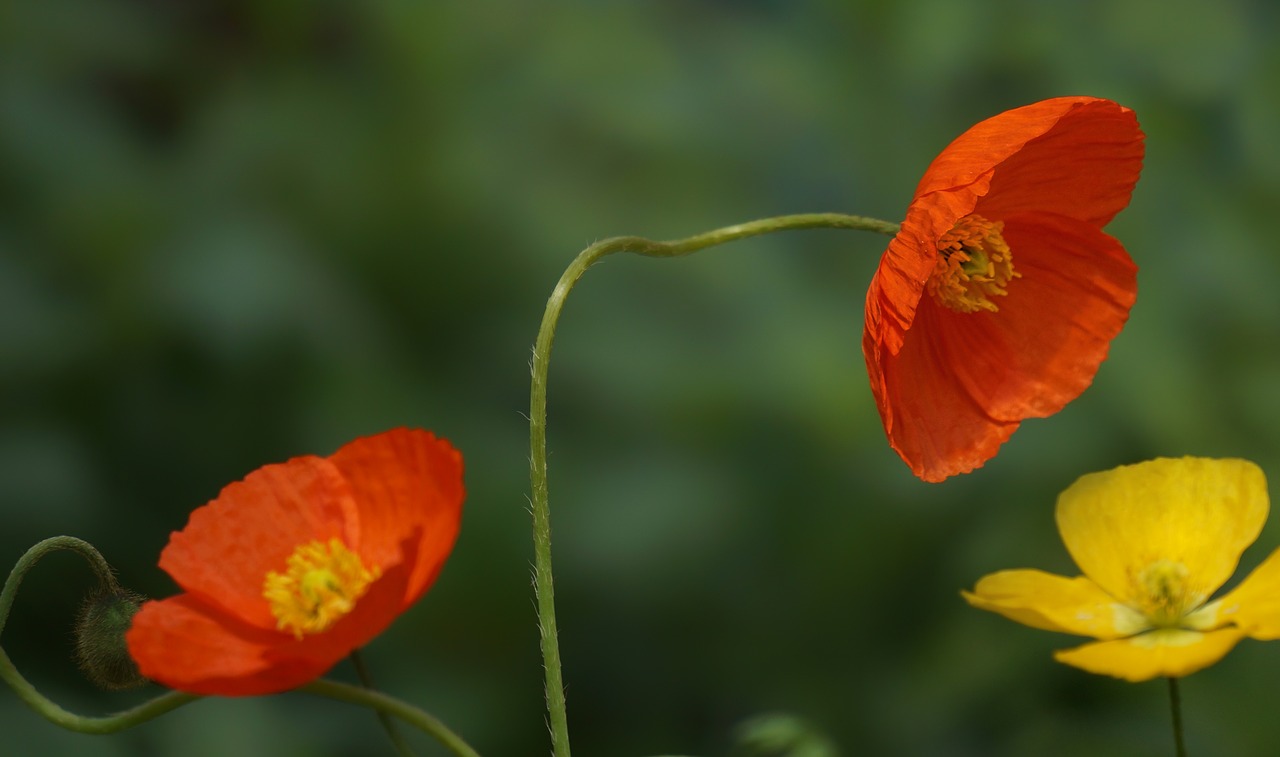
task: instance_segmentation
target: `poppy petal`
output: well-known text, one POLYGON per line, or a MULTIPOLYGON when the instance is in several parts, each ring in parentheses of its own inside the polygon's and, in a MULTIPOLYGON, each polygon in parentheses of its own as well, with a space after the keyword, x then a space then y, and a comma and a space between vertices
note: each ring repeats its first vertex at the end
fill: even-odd
POLYGON ((259 468, 241 481, 227 485, 216 499, 193 512, 185 529, 173 533, 158 563, 185 591, 196 594, 242 620, 264 628, 274 628, 276 622, 262 594, 264 578, 269 571, 283 571, 288 556, 301 544, 335 538, 349 540, 356 525, 356 507, 338 469, 322 458, 307 456, 259 468))
POLYGON ((994 418, 981 407, 955 372, 955 367, 972 358, 974 350, 984 349, 981 343, 969 342, 971 331, 949 327, 953 314, 927 298, 917 311, 915 329, 897 357, 882 356, 871 374, 880 378, 872 386, 890 445, 918 477, 933 483, 981 467, 1019 426, 1019 422, 994 418), (940 333, 948 334, 943 338, 931 338, 940 333))
MULTIPOLYGON (((190 593, 142 605, 125 637, 132 655, 143 675, 176 690, 207 695, 238 696, 271 694, 295 688, 317 678, 353 650, 365 645, 389 626, 402 611, 410 563, 396 566, 370 585, 353 610, 324 632, 296 639, 292 634, 251 625, 190 593)), ((416 532, 402 547, 410 559, 415 559, 418 539, 416 532)))
POLYGON ((992 171, 1021 150, 1030 142, 1049 132, 1069 113, 1083 104, 1098 101, 1089 97, 1065 97, 1050 99, 1008 110, 977 123, 956 138, 935 157, 926 170, 917 186, 915 197, 919 198, 932 193, 948 192, 980 182, 980 194, 986 194, 992 171))
POLYGON ((1129 636, 1148 627, 1144 618, 1129 607, 1122 605, 1086 577, 1069 578, 1032 569, 1002 571, 983 577, 976 585, 973 592, 962 592, 962 596, 973 606, 997 613, 1017 622, 1038 629, 1109 639, 1129 636))
POLYGON ((1066 547, 1083 573, 1118 600, 1142 607, 1150 597, 1138 578, 1157 560, 1184 570, 1183 591, 1187 608, 1194 608, 1203 602, 1234 573, 1243 550, 1258 537, 1269 510, 1265 476, 1254 463, 1237 459, 1162 458, 1081 477, 1057 498, 1056 521, 1066 547))
POLYGON ((1132 111, 1106 99, 1075 104, 1045 133, 1029 141, 995 168, 987 193, 975 206, 974 212, 989 218, 1000 219, 1026 212, 1050 212, 1070 217, 1100 228, 1110 222, 1117 213, 1128 205, 1141 170, 1144 154, 1144 136, 1132 111))
POLYGON ((1239 585, 1212 604, 1217 606, 1217 620, 1233 622, 1244 630, 1252 638, 1263 640, 1280 639, 1280 550, 1276 550, 1244 579, 1239 585))
POLYGON ((1054 657, 1059 661, 1093 673, 1108 675, 1134 682, 1139 682, 1158 677, 1182 677, 1212 665, 1226 655, 1245 635, 1238 628, 1225 628, 1205 633, 1179 629, 1160 629, 1129 638, 1091 643, 1071 649, 1055 652, 1054 657))
POLYGON ((925 172, 899 230, 884 253, 867 293, 862 347, 872 388, 891 445, 919 477, 932 482, 982 466, 1025 418, 1050 415, 1086 389, 1127 317, 1136 293, 1135 268, 1120 244, 1099 229, 1127 204, 1141 168, 1144 139, 1132 112, 1110 101, 1084 96, 1049 100, 1009 111, 974 126, 941 152, 925 172), (983 303, 999 310, 958 313, 925 294, 930 277, 939 275, 940 243, 968 215, 991 226, 1009 246, 1015 278, 983 303))
POLYGON ((911 205, 898 232, 889 244, 868 289, 865 305, 863 350, 869 369, 874 373, 879 362, 898 353, 912 325, 928 279, 936 265, 938 240, 962 217, 969 213, 978 196, 971 192, 960 191, 939 196, 939 202, 911 205))
POLYGON ((999 312, 958 313, 939 307, 939 325, 921 335, 950 345, 954 355, 947 361, 957 381, 988 417, 1008 421, 1053 415, 1089 387, 1113 339, 1122 330, 1136 297, 1136 268, 1120 243, 1098 229, 1058 215, 1041 214, 1006 220, 1004 235, 1014 255, 1014 266, 1021 276, 1008 284, 1008 294, 998 299, 999 312))
POLYGON ((174 689, 204 695, 245 696, 279 692, 294 688, 320 676, 336 661, 299 657, 271 660, 268 652, 292 637, 248 624, 189 594, 183 594, 168 599, 146 602, 134 617, 126 638, 130 652, 143 676, 174 689))
POLYGON ((404 601, 405 606, 412 603, 428 588, 442 567, 458 535, 464 496, 461 455, 452 445, 428 432, 401 428, 349 442, 329 458, 349 485, 358 508, 361 533, 358 552, 375 564, 385 564, 392 554, 399 556, 401 539, 409 532, 421 533, 421 540, 404 601))
POLYGON ((1026 210, 1058 212, 1101 227, 1128 204, 1143 158, 1143 136, 1132 111, 1108 100, 1089 97, 1054 98, 1007 111, 974 125, 945 148, 929 166, 916 189, 915 198, 969 187, 984 198, 960 215, 973 211, 995 218, 1026 210))

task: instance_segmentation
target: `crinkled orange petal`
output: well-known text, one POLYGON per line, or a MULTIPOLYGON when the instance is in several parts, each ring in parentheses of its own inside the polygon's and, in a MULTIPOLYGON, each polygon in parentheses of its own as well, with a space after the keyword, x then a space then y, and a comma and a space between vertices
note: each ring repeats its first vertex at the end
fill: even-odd
POLYGON ((1158 677, 1183 677, 1214 664, 1227 654, 1245 635, 1240 629, 1229 627, 1205 633, 1178 629, 1160 629, 1129 638, 1091 643, 1076 648, 1055 652, 1054 657, 1059 661, 1093 673, 1108 675, 1134 682, 1139 682, 1158 677))
POLYGON ((1118 602, 1086 577, 1069 578, 1032 569, 1002 571, 982 577, 971 592, 962 592, 962 596, 974 607, 995 612, 1017 622, 1038 629, 1109 639, 1131 635, 1144 627, 1143 618, 1131 609, 1118 602))
POLYGON ((205 695, 243 696, 278 692, 297 687, 320 676, 337 661, 304 657, 268 660, 267 655, 274 648, 288 642, 292 637, 248 624, 189 594, 182 594, 168 599, 146 602, 134 617, 126 638, 131 654, 142 675, 170 688, 205 695))
POLYGON ((1132 111, 1113 102, 1088 98, 1057 98, 1003 114, 1008 118, 1028 109, 1047 111, 1064 104, 1067 108, 1051 128, 1030 140, 996 167, 986 193, 972 211, 988 218, 1002 220, 1017 214, 1045 212, 1066 216, 1100 228, 1129 204, 1132 191, 1138 180, 1144 155, 1144 136, 1132 111))
MULTIPOLYGON (((1108 100, 1078 96, 1053 98, 1006 111, 974 125, 948 145, 927 168, 914 194, 918 198, 934 192, 946 192, 976 184, 983 196, 1028 191, 1031 195, 1058 196, 1053 208, 1061 208, 1062 196, 1071 195, 1072 216, 1102 226, 1127 204, 1142 158, 1142 134, 1132 111, 1108 100), (1084 170, 1073 173, 1075 165, 1084 170), (1116 192, 1123 188, 1123 198, 1116 192)), ((1011 210, 1052 209, 1043 205, 1019 203, 1015 197, 1011 210)))
POLYGON ((216 499, 193 512, 185 529, 173 533, 158 563, 185 591, 193 593, 246 622, 265 628, 274 628, 275 620, 262 594, 264 578, 269 571, 282 571, 290 554, 300 545, 315 540, 325 541, 335 537, 349 541, 356 522, 356 510, 349 489, 336 467, 322 458, 307 456, 263 467, 249 474, 244 480, 226 486, 216 499))
POLYGON ((971 349, 986 349, 981 345, 968 341, 969 330, 950 328, 949 321, 954 314, 927 298, 921 302, 912 336, 898 355, 880 360, 877 372, 883 381, 873 388, 890 445, 918 477, 934 483, 978 467, 994 456, 1000 445, 1018 428, 1019 422, 995 419, 978 404, 954 371, 963 360, 971 359, 971 349))
POLYGON ((976 125, 943 150, 924 174, 900 229, 885 252, 867 293, 863 349, 871 384, 891 444, 917 475, 931 482, 974 469, 990 458, 1023 418, 1052 413, 1085 389, 1106 353, 1106 344, 1123 323, 1133 299, 1132 268, 1118 243, 1097 231, 1127 204, 1141 167, 1144 138, 1131 111, 1109 101, 1084 96, 1049 100, 1003 113, 976 125), (1072 229, 1068 239, 1034 241, 1029 259, 1042 258, 1043 268, 1054 264, 1044 252, 1064 254, 1063 267, 1054 284, 1071 275, 1073 293, 1092 293, 1081 314, 1066 306, 1063 294, 1052 298, 1049 306, 1034 311, 1032 296, 1050 284, 1027 286, 1027 274, 1037 273, 1034 262, 1023 272, 1019 248, 1029 237, 1009 241, 1015 270, 1024 276, 1009 283, 1010 298, 1020 288, 1027 307, 1007 312, 1001 297, 1001 313, 955 314, 925 296, 925 283, 936 267, 938 240, 970 212, 1027 229, 1057 227, 1072 229), (1032 351, 1010 362, 1009 351, 1026 343, 1034 328, 1067 313, 1070 323, 1048 329, 1053 340, 1031 344, 1032 351), (1098 270, 1078 263, 1077 257, 1097 253, 1098 270), (1033 324, 1003 324, 1032 310, 1033 324), (967 388, 952 389, 943 385, 955 379, 970 379, 967 388), (1049 366, 1031 365, 1032 359, 1051 358, 1049 366), (1113 298, 1100 296, 1107 289, 1115 290, 1113 298))
POLYGON ((342 474, 350 487, 359 512, 361 535, 359 551, 364 560, 381 565, 393 554, 398 555, 400 540, 411 531, 421 533, 421 539, 404 601, 406 606, 416 600, 432 583, 449 555, 459 531, 464 492, 461 455, 451 444, 425 431, 401 428, 349 442, 329 458, 342 474))
POLYGON ((891 241, 868 288, 865 306, 863 349, 874 388, 879 362, 898 353, 902 347, 907 331, 913 327, 918 307, 926 303, 927 298, 923 299, 925 283, 936 266, 938 240, 952 229, 956 221, 969 213, 979 197, 971 188, 951 192, 931 195, 928 202, 914 202, 909 206, 899 231, 891 241))
POLYGON ((1274 551, 1237 586, 1214 603, 1217 607, 1217 619, 1224 622, 1232 622, 1243 629, 1250 637, 1261 640, 1271 640, 1280 639, 1280 549, 1274 551))
POLYGON ((1189 610, 1204 602, 1233 575, 1243 550, 1259 535, 1269 508, 1265 478, 1258 466, 1246 460, 1190 458, 1162 458, 1083 476, 1059 495, 1055 517, 1065 545, 1082 572, 1117 599, 1140 606, 1149 601, 1148 591, 1136 577, 1156 560, 1177 564, 1186 570, 1184 585, 1189 610))
POLYGON ((1127 205, 1141 170, 1144 138, 1132 111, 1110 101, 1087 97, 1054 98, 1001 113, 970 128, 939 154, 923 174, 898 234, 887 248, 868 294, 866 320, 874 342, 895 354, 899 349, 936 258, 938 239, 949 231, 960 218, 975 212, 995 221, 1026 212, 1056 213, 1100 228, 1127 205))
MULTIPOLYGON (((163 600, 146 602, 134 617, 125 641, 143 676, 174 689, 204 695, 241 696, 271 694, 295 688, 319 677, 345 656, 380 634, 401 613, 409 572, 408 564, 396 566, 371 584, 350 614, 337 621, 331 629, 298 640, 289 632, 262 629, 190 593, 163 600)), ((417 533, 403 545, 409 557, 416 557, 417 533)))
POLYGON ((874 391, 890 443, 919 477, 932 482, 976 468, 992 457, 1022 419, 1055 413, 1089 386, 1113 339, 1123 327, 1136 296, 1136 268, 1121 245, 1103 232, 1063 217, 1043 214, 1008 220, 1004 236, 1015 251, 1015 266, 1023 275, 1009 285, 1009 295, 999 298, 999 312, 956 313, 926 297, 919 305, 913 329, 896 357, 883 350, 877 360, 870 360, 874 391))
MULTIPOLYGON (((1009 284, 1007 295, 998 298, 999 311, 961 314, 936 305, 938 326, 909 335, 905 352, 913 349, 912 340, 925 338, 948 345, 948 351, 921 349, 927 353, 949 358, 934 370, 948 375, 972 401, 959 406, 954 412, 980 412, 983 417, 1010 422, 1055 414, 1091 384, 1113 338, 1122 330, 1136 297, 1136 268, 1120 243, 1096 228, 1054 214, 1016 216, 1005 221, 1004 237, 1014 252, 1014 267, 1022 276, 1009 284)), ((952 409, 941 405, 938 413, 952 409)))

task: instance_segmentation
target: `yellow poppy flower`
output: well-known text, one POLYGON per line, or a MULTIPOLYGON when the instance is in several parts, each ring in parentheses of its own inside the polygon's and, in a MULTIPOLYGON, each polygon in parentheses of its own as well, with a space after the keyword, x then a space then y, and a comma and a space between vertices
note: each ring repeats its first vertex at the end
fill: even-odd
POLYGON ((1158 459, 1083 476, 1057 498, 1056 521, 1065 546, 1084 576, 1069 578, 1031 569, 1001 571, 984 577, 963 597, 972 605, 1035 628, 1093 637, 1100 640, 1055 653, 1056 660, 1092 672, 1135 681, 1188 675, 1218 661, 1245 636, 1263 640, 1280 638, 1280 549, 1273 553, 1233 590, 1210 602, 1210 597, 1233 575, 1242 552, 1259 536, 1269 508, 1265 477, 1256 465, 1243 459, 1158 459))

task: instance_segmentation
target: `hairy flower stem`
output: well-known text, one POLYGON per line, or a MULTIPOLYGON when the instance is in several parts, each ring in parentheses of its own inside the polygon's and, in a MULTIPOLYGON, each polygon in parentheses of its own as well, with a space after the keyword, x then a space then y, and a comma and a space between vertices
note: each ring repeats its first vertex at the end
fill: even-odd
POLYGON ((833 213, 816 213, 773 217, 721 228, 679 240, 662 242, 636 237, 618 237, 601 240, 584 249, 562 274, 548 301, 534 347, 531 366, 530 443, 531 504, 535 553, 534 580, 545 681, 545 690, 554 757, 570 757, 566 709, 554 606, 551 552, 551 533, 548 494, 546 442, 546 402, 550 355, 559 316, 569 292, 589 267, 607 255, 626 252, 652 257, 678 257, 736 240, 788 230, 814 228, 838 228, 869 231, 890 235, 897 234, 899 225, 871 218, 833 213))
MULTIPOLYGON (((88 734, 111 734, 139 725, 198 699, 200 695, 170 691, 132 708, 108 716, 88 717, 69 712, 39 692, 16 668, 4 650, 0 647, 0 676, 24 703, 51 723, 71 731, 88 734)), ((457 757, 479 757, 478 753, 438 720, 424 711, 384 694, 361 687, 321 679, 302 686, 298 690, 370 708, 382 717, 393 716, 433 737, 457 757)), ((92 545, 78 538, 59 536, 44 540, 29 549, 17 562, 5 582, 0 597, 0 634, 2 634, 18 590, 25 576, 40 559, 55 551, 66 550, 75 551, 87 560, 101 582, 110 587, 119 587, 108 563, 92 545)), ((403 741, 397 741, 397 749, 402 748, 403 741)))
POLYGON ((1176 757, 1187 757, 1184 739, 1181 709, 1181 701, 1177 677, 1168 677, 1174 740, 1176 757))

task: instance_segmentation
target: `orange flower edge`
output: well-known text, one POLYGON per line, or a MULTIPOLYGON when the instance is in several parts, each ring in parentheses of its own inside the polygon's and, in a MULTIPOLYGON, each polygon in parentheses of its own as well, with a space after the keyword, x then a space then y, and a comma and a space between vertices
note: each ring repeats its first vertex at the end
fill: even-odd
POLYGON ((292 689, 316 679, 346 655, 373 639, 427 590, 448 558, 459 529, 464 495, 461 455, 447 442, 421 430, 397 429, 352 441, 327 458, 306 456, 263 467, 225 488, 216 499, 194 511, 185 529, 172 534, 159 563, 186 593, 143 604, 125 638, 142 675, 172 688, 197 694, 235 696, 268 694, 292 689))
POLYGON ((973 126, 939 154, 923 175, 900 229, 882 257, 867 294, 863 346, 873 393, 891 446, 918 477, 933 482, 976 469, 991 458, 1025 418, 1050 416, 1088 388, 1136 299, 1136 267, 1121 244, 1101 230, 1128 202, 1141 170, 1144 137, 1132 111, 1108 100, 1065 96, 1008 111, 973 126))

